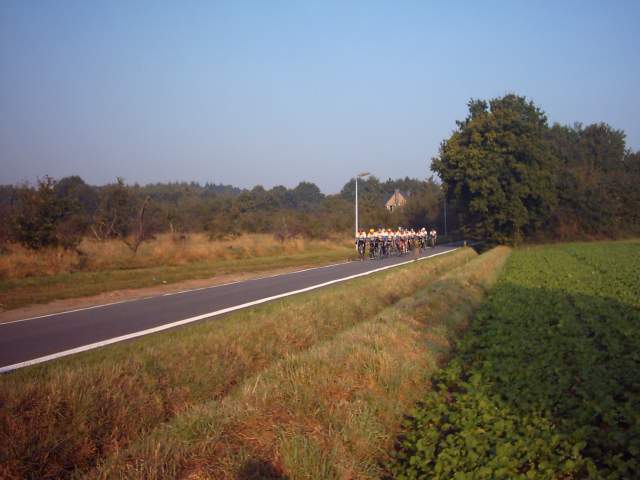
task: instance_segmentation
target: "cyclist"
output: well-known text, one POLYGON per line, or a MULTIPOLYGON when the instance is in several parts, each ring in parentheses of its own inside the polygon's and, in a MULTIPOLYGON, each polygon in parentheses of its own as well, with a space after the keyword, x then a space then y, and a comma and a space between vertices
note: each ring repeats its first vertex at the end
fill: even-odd
POLYGON ((363 261, 365 256, 366 242, 366 234, 363 229, 360 229, 356 236, 355 244, 359 255, 360 260, 363 261))
POLYGON ((374 259, 375 257, 377 245, 377 235, 374 229, 370 228, 367 238, 369 246, 369 257, 370 259, 374 259))
POLYGON ((398 227, 397 240, 397 244, 400 256, 407 252, 406 251, 406 236, 404 231, 402 227, 398 227))
POLYGON ((380 259, 386 257, 387 249, 387 237, 388 239, 387 233, 385 228, 381 227, 379 230, 378 235, 380 255, 380 259))
POLYGON ((435 249, 437 237, 437 232, 434 227, 432 230, 430 231, 430 235, 431 247, 435 249))
POLYGON ((418 235, 419 235, 419 239, 420 247, 422 250, 426 249, 427 245, 427 234, 428 236, 425 226, 424 228, 423 226, 418 235))
POLYGON ((394 232, 394 248, 397 255, 401 255, 401 251, 400 244, 401 242, 400 233, 398 229, 397 228, 394 232))

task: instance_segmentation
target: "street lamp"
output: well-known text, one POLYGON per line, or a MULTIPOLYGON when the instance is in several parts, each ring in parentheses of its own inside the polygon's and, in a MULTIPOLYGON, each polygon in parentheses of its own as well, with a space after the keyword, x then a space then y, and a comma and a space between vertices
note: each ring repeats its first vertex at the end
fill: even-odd
POLYGON ((371 174, 368 172, 364 172, 357 174, 355 178, 355 232, 357 236, 359 230, 358 213, 358 178, 369 176, 371 174))

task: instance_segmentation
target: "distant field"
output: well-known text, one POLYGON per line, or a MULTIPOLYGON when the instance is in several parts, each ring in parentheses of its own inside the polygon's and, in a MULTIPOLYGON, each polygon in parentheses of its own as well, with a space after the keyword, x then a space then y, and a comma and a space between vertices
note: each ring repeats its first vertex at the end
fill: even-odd
POLYGON ((0 256, 0 309, 6 310, 36 303, 94 295, 120 289, 147 287, 169 284, 185 280, 213 277, 217 275, 250 272, 257 272, 299 266, 311 266, 344 260, 353 257, 355 252, 350 240, 342 238, 327 240, 292 239, 281 242, 268 235, 243 235, 233 240, 223 241, 211 241, 203 234, 189 234, 183 241, 170 235, 160 235, 157 239, 144 243, 135 256, 121 241, 111 240, 100 242, 86 238, 79 247, 81 253, 60 249, 44 249, 40 251, 31 251, 17 245, 9 245, 0 256))
POLYGON ((640 241, 561 245, 517 249, 511 256, 504 273, 472 324, 456 355, 446 368, 434 378, 432 391, 426 395, 408 423, 392 468, 394 476, 399 479, 440 478, 514 479, 519 478, 637 478, 640 471, 640 241))
POLYGON ((219 319, 18 371, 0 378, 0 478, 158 478, 260 478, 282 475, 292 478, 343 478, 349 475, 374 478, 381 473, 380 461, 386 459, 404 412, 423 390, 428 375, 448 351, 453 337, 463 328, 507 257, 509 249, 498 249, 478 257, 471 249, 461 249, 450 254, 248 310, 219 319))

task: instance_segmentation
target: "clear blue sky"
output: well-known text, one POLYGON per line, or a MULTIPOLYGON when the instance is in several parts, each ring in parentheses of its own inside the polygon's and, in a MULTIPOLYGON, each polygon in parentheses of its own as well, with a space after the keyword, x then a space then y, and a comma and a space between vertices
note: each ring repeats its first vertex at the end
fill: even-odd
POLYGON ((261 1, 99 1, 1 0, 0 9, 0 183, 31 181, 46 174, 59 178, 77 173, 91 184, 104 184, 122 175, 128 182, 211 181, 250 187, 256 184, 294 186, 303 179, 317 183, 326 193, 336 192, 355 173, 366 169, 380 177, 427 177, 430 158, 437 154, 439 144, 466 114, 466 103, 471 97, 485 99, 513 92, 529 97, 546 111, 551 122, 606 122, 626 132, 628 146, 640 150, 640 2, 606 1, 397 2, 261 1))

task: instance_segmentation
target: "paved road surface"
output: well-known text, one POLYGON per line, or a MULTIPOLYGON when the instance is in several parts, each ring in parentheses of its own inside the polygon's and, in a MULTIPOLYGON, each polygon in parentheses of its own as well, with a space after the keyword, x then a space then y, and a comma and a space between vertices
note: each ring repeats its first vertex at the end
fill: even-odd
MULTIPOLYGON (((134 300, 108 305, 88 308, 0 324, 0 373, 41 362, 91 349, 224 314, 231 311, 299 293, 410 262, 413 257, 403 256, 373 261, 351 262, 228 284, 134 300)), ((421 260, 457 249, 453 243, 430 249, 423 253, 421 260)))

